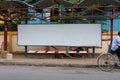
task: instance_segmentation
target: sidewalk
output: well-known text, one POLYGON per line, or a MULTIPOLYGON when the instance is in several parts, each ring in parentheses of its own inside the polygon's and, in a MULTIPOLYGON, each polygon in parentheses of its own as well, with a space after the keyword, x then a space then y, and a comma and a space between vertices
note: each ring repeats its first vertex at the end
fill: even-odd
POLYGON ((57 67, 55 66, 70 67, 97 67, 97 59, 95 58, 66 58, 62 59, 52 58, 40 58, 39 56, 35 55, 31 55, 27 57, 24 57, 24 55, 18 55, 14 54, 16 55, 13 54, 13 59, 12 60, 8 60, 5 58, 0 58, 0 65, 14 65, 29 66, 49 66, 53 67, 51 66, 57 67))

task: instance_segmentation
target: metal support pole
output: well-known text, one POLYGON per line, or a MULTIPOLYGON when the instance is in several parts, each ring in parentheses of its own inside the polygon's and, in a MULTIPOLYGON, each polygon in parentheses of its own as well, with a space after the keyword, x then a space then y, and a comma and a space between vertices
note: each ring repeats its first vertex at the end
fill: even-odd
POLYGON ((54 8, 54 0, 52 0, 52 7, 53 5, 52 10, 52 17, 54 17, 54 11, 55 13, 54 8))
POLYGON ((114 8, 112 8, 112 12, 110 22, 111 20, 110 27, 110 36, 111 38, 110 41, 111 39, 110 43, 111 45, 113 38, 113 25, 114 13, 114 8))
POLYGON ((26 58, 28 56, 27 47, 26 45, 25 47, 25 53, 24 54, 26 58))
POLYGON ((5 19, 4 24, 4 51, 7 51, 7 21, 5 19))
POLYGON ((112 44, 113 36, 113 19, 111 17, 110 22, 110 27, 111 25, 110 30, 110 44, 112 44))
POLYGON ((95 56, 95 48, 93 46, 92 51, 92 58, 96 57, 95 56))

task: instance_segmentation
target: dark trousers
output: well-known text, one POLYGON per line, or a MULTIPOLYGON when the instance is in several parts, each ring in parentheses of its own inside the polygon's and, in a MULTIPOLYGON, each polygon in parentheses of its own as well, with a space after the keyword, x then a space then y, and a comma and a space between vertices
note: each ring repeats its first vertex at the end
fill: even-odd
POLYGON ((120 45, 115 51, 115 52, 119 59, 120 59, 120 45))

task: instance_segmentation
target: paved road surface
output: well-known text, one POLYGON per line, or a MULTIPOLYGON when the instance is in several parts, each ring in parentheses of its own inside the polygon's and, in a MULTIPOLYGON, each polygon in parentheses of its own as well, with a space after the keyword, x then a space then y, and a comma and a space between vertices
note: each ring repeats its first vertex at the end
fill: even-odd
POLYGON ((104 72, 97 68, 83 68, 67 67, 42 67, 38 66, 40 67, 32 66, 4 66, 0 65, 0 80, 120 80, 120 69, 114 69, 113 71, 109 72, 104 72))

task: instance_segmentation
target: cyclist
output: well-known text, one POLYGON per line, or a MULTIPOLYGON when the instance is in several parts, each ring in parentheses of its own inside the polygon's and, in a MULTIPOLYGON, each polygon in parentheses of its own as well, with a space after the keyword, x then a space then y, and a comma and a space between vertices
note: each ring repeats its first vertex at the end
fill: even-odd
POLYGON ((115 36, 112 42, 111 49, 111 53, 114 53, 115 52, 118 57, 118 58, 120 62, 120 31, 119 31, 117 36, 115 36))

